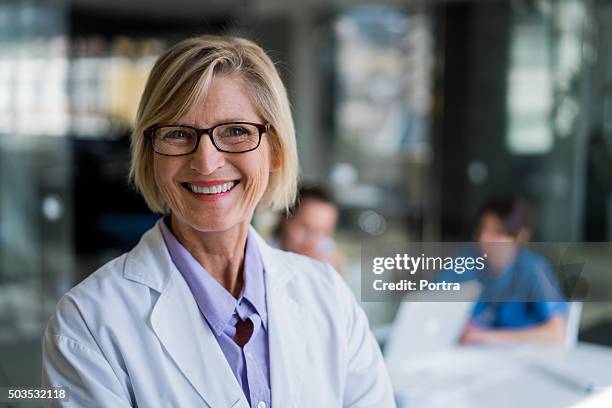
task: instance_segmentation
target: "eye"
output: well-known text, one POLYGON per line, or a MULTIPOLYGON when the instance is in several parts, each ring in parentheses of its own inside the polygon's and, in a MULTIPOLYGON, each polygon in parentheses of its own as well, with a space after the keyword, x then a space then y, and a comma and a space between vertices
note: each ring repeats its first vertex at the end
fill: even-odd
POLYGON ((163 137, 166 140, 184 140, 188 138, 189 138, 189 136, 185 131, 181 130, 171 130, 164 134, 163 137))
POLYGON ((193 144, 197 136, 194 131, 188 128, 174 127, 166 127, 158 129, 157 139, 161 142, 170 145, 188 145, 193 144))
POLYGON ((249 135, 249 131, 245 127, 239 126, 231 126, 222 129, 221 134, 222 137, 236 137, 247 136, 249 135))

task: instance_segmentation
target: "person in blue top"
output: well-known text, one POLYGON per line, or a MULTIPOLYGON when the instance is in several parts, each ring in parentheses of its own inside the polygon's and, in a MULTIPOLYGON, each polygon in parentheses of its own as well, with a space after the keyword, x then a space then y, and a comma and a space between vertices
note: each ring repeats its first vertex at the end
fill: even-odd
MULTIPOLYGON (((551 266, 546 258, 520 245, 530 240, 532 217, 532 210, 524 199, 516 195, 504 195, 490 198, 480 210, 475 234, 478 250, 481 254, 487 253, 486 269, 472 273, 472 278, 477 278, 483 286, 482 293, 472 312, 472 317, 461 338, 462 343, 542 342, 547 343, 560 343, 564 340, 567 307, 551 266)), ((461 279, 469 279, 469 273, 461 279)))

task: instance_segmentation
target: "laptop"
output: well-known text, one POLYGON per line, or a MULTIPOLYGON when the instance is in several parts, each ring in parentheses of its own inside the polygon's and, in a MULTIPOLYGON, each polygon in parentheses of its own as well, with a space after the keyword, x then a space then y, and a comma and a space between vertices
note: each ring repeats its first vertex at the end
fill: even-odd
POLYGON ((477 281, 462 283, 461 296, 465 301, 457 302, 444 301, 450 295, 438 292, 419 292, 407 295, 401 303, 389 333, 384 349, 384 357, 388 366, 399 364, 419 358, 426 354, 453 347, 457 344, 465 326, 469 321, 474 304, 480 294, 481 286, 477 281))

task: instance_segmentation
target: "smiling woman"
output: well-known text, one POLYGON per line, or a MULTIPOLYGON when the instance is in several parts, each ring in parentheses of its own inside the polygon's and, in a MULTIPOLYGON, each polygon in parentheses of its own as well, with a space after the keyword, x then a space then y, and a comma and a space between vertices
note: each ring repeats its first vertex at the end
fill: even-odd
POLYGON ((270 248, 249 225, 257 208, 287 209, 292 205, 296 191, 298 167, 294 127, 286 91, 272 62, 258 45, 240 38, 203 36, 182 41, 163 54, 154 66, 143 93, 132 138, 132 162, 130 178, 152 210, 163 215, 153 229, 147 232, 133 250, 102 267, 61 299, 43 338, 43 385, 50 387, 68 387, 72 406, 270 407, 272 399, 277 406, 394 407, 392 392, 378 347, 368 328, 367 319, 343 281, 330 266, 303 256, 270 248))
MULTIPOLYGON (((193 138, 192 147, 173 156, 154 154, 153 162, 155 185, 172 212, 171 227, 181 242, 199 242, 190 236, 204 232, 224 231, 223 238, 235 243, 237 236, 246 234, 250 220, 268 185, 270 174, 279 171, 279 159, 274 159, 280 155, 272 153, 271 143, 266 136, 260 143, 261 131, 266 131, 267 126, 245 91, 245 85, 239 74, 223 74, 212 79, 204 97, 191 109, 176 122, 197 128, 208 127, 212 129, 207 131, 211 137, 193 138), (227 138, 237 138, 231 132, 246 133, 241 142, 227 142, 227 138), (235 148, 231 154, 220 151, 218 147, 235 148), (231 121, 255 123, 255 125, 226 124, 231 121), (224 186, 231 186, 230 190, 221 191, 224 186), (249 133, 243 129, 256 128, 249 133), (199 192, 208 189, 209 193, 199 192)), ((157 146, 163 145, 168 136, 158 130, 152 131, 152 138, 157 146)), ((206 268, 210 257, 202 256, 201 263, 209 272, 218 268, 206 268)), ((240 287, 232 287, 229 291, 237 295, 240 287)), ((223 270, 218 273, 228 276, 223 270)))

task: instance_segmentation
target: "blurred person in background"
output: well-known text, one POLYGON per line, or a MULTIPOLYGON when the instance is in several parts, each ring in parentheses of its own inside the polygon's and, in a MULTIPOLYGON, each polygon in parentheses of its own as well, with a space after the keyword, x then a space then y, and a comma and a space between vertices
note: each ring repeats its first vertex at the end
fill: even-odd
POLYGON ((483 285, 483 292, 473 311, 471 320, 465 330, 461 339, 462 343, 490 343, 523 342, 562 343, 565 337, 565 323, 567 308, 551 266, 547 259, 520 245, 530 240, 533 220, 533 211, 525 199, 515 194, 490 197, 479 211, 475 236, 480 252, 487 255, 486 268, 478 274, 478 279, 483 285), (528 299, 528 301, 517 301, 512 299, 528 299))
POLYGON ((131 178, 151 209, 163 217, 145 234, 135 248, 105 265, 66 294, 51 317, 43 341, 43 386, 68 388, 70 404, 81 407, 269 407, 272 401, 279 407, 394 407, 392 391, 379 348, 369 329, 367 319, 350 290, 331 266, 306 257, 272 248, 249 226, 256 208, 288 209, 295 199, 298 171, 295 132, 286 90, 272 61, 261 48, 249 40, 230 37, 204 36, 183 40, 161 55, 154 65, 141 100, 132 139, 131 178))
POLYGON ((297 198, 293 207, 289 210, 281 213, 275 233, 275 240, 270 244, 281 249, 311 257, 320 261, 329 263, 344 276, 343 259, 337 248, 334 236, 339 214, 338 208, 329 190, 320 185, 301 185, 298 190, 297 198))

